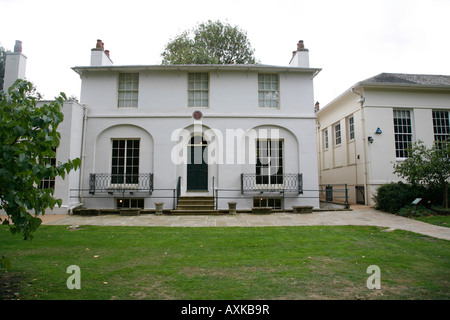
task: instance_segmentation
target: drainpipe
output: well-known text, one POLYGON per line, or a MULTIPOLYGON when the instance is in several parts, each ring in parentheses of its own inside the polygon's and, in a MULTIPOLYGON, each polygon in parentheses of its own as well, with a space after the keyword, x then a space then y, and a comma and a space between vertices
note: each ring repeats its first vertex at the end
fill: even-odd
POLYGON ((368 173, 366 157, 367 155, 366 127, 365 122, 365 112, 364 105, 365 99, 362 93, 356 91, 354 87, 353 87, 350 89, 352 93, 357 95, 361 98, 357 101, 361 103, 360 104, 361 122, 363 134, 363 139, 362 137, 363 145, 363 171, 364 191, 364 195, 365 205, 368 205, 368 196, 369 194, 367 184, 368 179, 367 177, 368 173))
POLYGON ((87 118, 87 108, 85 104, 82 105, 83 109, 83 120, 82 133, 81 152, 81 156, 80 154, 81 160, 80 173, 79 180, 79 184, 78 197, 81 204, 82 206, 83 202, 82 192, 83 188, 83 183, 84 169, 85 163, 84 165, 85 157, 85 144, 86 138, 87 118))

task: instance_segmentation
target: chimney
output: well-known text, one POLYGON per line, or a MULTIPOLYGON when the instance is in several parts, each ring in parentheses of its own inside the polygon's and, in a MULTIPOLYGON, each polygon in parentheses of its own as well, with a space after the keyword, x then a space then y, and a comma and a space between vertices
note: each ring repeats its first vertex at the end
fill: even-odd
POLYGON ((293 55, 291 60, 289 64, 289 66, 294 67, 305 68, 309 68, 309 50, 305 48, 303 39, 302 41, 301 39, 297 44, 297 51, 293 51, 293 55))
POLYGON ((113 63, 109 55, 109 50, 104 50, 104 44, 102 40, 98 39, 95 48, 91 49, 91 61, 90 65, 93 66, 111 66, 113 63))
POLYGON ((12 84, 18 79, 25 79, 26 63, 27 57, 22 54, 22 41, 16 40, 14 48, 14 52, 7 52, 5 60, 5 68, 3 88, 4 91, 7 91, 12 84))

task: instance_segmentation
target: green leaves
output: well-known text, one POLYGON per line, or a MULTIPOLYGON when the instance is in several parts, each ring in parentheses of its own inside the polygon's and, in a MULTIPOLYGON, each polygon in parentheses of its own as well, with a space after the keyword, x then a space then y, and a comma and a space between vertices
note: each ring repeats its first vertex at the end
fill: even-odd
POLYGON ((249 41, 246 32, 236 27, 217 21, 213 22, 209 20, 207 23, 202 23, 192 30, 185 31, 169 42, 161 55, 163 58, 162 64, 253 64, 257 62, 254 56, 254 49, 252 49, 249 41))
POLYGON ((47 208, 52 208, 56 205, 61 205, 61 201, 53 198, 53 189, 40 189, 43 178, 53 179, 57 176, 65 177, 67 173, 78 168, 82 162, 78 159, 72 160, 56 165, 51 165, 50 159, 55 158, 61 135, 57 130, 64 118, 61 110, 66 97, 63 93, 53 101, 43 104, 37 105, 40 95, 29 81, 18 80, 8 90, 8 94, 0 90, 0 209, 4 210, 11 219, 14 225, 10 228, 13 233, 22 232, 25 239, 31 239, 34 231, 39 227, 41 220, 30 215, 29 211, 34 211, 36 215, 43 214, 47 208))
POLYGON ((431 148, 427 148, 422 141, 419 141, 409 147, 408 153, 409 157, 402 162, 394 164, 394 173, 405 179, 413 185, 421 185, 430 186, 437 185, 441 187, 444 193, 444 206, 448 208, 447 189, 447 181, 450 177, 450 143, 442 142, 436 142, 431 148))

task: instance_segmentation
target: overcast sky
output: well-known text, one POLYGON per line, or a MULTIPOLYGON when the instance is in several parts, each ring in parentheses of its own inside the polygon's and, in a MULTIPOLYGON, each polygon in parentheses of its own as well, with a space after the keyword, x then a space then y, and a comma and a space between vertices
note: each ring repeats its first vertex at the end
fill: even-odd
POLYGON ((160 64, 162 59, 160 55, 169 40, 182 32, 208 20, 220 20, 237 26, 246 31, 257 59, 263 64, 284 66, 288 64, 298 41, 303 39, 310 52, 310 66, 323 69, 315 79, 315 101, 320 101, 321 108, 356 83, 383 72, 433 74, 450 75, 450 0, 228 0, 224 1, 208 0, 178 0, 160 1, 119 0, 0 0, 0 14, 1 18, 0 43, 6 49, 13 50, 16 39, 23 41, 23 52, 27 57, 27 79, 33 82, 46 99, 51 99, 61 91, 80 97, 80 78, 70 67, 90 65, 90 52, 99 38, 103 41, 115 65, 147 65, 160 64))

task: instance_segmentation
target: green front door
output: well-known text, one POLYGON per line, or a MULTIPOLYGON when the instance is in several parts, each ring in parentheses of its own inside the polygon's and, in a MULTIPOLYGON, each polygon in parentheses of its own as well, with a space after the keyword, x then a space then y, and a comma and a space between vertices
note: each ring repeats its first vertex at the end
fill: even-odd
POLYGON ((190 160, 187 165, 187 191, 208 191, 208 165, 205 161, 203 155, 206 154, 206 150, 207 146, 204 144, 191 144, 188 148, 188 160, 190 160))

